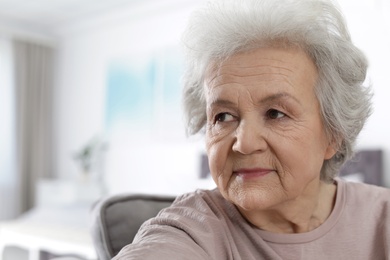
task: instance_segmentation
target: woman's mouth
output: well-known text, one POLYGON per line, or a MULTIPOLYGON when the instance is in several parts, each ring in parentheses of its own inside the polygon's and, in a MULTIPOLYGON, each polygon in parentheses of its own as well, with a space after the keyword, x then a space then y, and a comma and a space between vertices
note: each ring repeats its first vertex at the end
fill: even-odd
POLYGON ((255 168, 243 168, 233 171, 233 175, 234 173, 236 176, 241 178, 245 180, 253 179, 262 177, 274 171, 273 169, 255 168))

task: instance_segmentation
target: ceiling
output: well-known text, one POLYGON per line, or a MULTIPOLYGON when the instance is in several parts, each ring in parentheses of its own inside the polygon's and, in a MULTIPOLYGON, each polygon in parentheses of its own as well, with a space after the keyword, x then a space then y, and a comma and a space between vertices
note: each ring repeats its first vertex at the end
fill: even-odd
POLYGON ((145 0, 65 0, 0 0, 0 23, 3 24, 23 26, 27 26, 31 28, 42 29, 52 28, 76 20, 106 12, 113 9, 117 9, 123 6, 140 2, 145 2, 145 0))
MULTIPOLYGON (((170 1, 184 5, 204 0, 0 0, 0 31, 6 29, 20 29, 43 34, 52 35, 57 35, 60 28, 72 23, 76 24, 80 21, 84 21, 112 11, 116 11, 124 9, 134 9, 134 6, 147 4, 155 8, 159 8, 170 1)), ((342 4, 345 9, 356 9, 360 5, 360 9, 364 10, 375 9, 382 16, 385 23, 390 27, 390 0, 337 0, 342 4)))

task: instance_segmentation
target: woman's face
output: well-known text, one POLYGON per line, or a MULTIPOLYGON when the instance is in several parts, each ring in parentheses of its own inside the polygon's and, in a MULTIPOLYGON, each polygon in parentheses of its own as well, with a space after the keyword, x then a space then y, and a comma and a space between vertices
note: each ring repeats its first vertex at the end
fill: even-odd
POLYGON ((209 158, 211 174, 223 196, 243 210, 262 210, 274 208, 290 200, 294 200, 309 190, 318 186, 323 161, 332 157, 335 152, 325 133, 321 118, 319 105, 314 89, 318 74, 313 61, 302 51, 298 49, 261 48, 254 51, 236 55, 227 60, 217 69, 211 65, 205 80, 205 93, 207 105, 206 147, 209 158))

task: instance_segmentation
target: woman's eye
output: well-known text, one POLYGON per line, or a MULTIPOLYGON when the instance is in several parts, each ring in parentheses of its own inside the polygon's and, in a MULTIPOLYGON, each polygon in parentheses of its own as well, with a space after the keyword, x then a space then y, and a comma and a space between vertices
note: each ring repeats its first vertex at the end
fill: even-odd
POLYGON ((283 117, 287 115, 275 109, 271 109, 267 111, 267 117, 270 119, 278 119, 283 117))
POLYGON ((221 113, 217 115, 216 116, 215 121, 218 122, 229 122, 234 120, 234 118, 231 114, 227 113, 221 113))

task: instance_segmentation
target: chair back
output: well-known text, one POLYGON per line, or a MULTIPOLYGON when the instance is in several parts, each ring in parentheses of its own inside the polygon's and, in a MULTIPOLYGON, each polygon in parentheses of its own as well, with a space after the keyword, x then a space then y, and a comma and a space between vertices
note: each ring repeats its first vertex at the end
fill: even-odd
POLYGON ((103 198, 94 205, 92 211, 92 219, 91 232, 93 241, 99 260, 108 260, 113 258, 125 246, 131 243, 142 223, 151 218, 157 215, 160 210, 171 205, 176 197, 170 196, 138 195, 132 194, 127 195, 119 195, 103 198))

